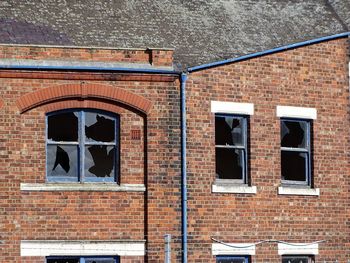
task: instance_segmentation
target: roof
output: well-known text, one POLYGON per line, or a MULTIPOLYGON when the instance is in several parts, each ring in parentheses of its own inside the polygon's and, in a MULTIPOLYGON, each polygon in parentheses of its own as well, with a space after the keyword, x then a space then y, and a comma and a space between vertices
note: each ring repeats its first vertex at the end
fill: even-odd
POLYGON ((175 49, 174 59, 182 68, 194 66, 240 56, 298 42, 336 34, 349 31, 350 21, 350 2, 346 0, 200 0, 193 1, 183 0, 106 0, 102 1, 90 0, 74 0, 70 1, 62 0, 1 0, 0 5, 0 43, 7 44, 26 44, 82 46, 93 46, 125 48, 141 48, 154 47, 175 49))

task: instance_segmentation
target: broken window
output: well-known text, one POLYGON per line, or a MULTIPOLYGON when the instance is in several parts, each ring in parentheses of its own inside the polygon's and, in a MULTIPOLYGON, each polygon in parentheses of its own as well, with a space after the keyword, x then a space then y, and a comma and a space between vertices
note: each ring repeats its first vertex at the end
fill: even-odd
POLYGON ((310 120, 305 120, 281 119, 281 166, 282 182, 290 184, 303 184, 310 185, 311 178, 311 163, 310 142, 311 138, 310 129, 310 120))
POLYGON ((215 123, 216 165, 216 175, 218 179, 230 179, 235 182, 240 183, 247 183, 247 117, 221 114, 215 114, 215 123))
POLYGON ((244 256, 217 256, 216 259, 216 263, 250 263, 250 257, 244 256))
POLYGON ((117 177, 118 144, 119 120, 118 116, 110 114, 93 111, 79 110, 70 111, 56 112, 47 116, 47 176, 50 181, 114 181, 117 177))
POLYGON ((282 259, 282 263, 313 263, 316 261, 314 261, 313 257, 309 256, 283 256, 282 259))
POLYGON ((105 257, 101 256, 99 257, 51 257, 47 258, 46 262, 49 263, 119 263, 119 258, 117 257, 105 257))

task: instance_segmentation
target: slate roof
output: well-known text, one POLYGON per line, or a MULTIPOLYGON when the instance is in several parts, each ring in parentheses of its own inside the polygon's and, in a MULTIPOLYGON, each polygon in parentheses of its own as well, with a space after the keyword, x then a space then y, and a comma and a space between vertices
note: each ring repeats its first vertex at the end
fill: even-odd
POLYGON ((141 0, 8 0, 0 0, 0 43, 90 46, 125 48, 142 48, 151 47, 175 49, 175 62, 185 67, 193 66, 248 54, 298 42, 349 31, 350 21, 350 0, 141 0))

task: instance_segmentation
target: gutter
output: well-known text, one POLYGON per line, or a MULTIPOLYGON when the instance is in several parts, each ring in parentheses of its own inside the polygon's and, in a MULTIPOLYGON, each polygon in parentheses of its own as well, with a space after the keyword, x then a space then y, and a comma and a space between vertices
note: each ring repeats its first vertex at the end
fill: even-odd
POLYGON ((342 33, 310 40, 296 43, 271 49, 259 52, 249 54, 234 58, 232 58, 220 61, 204 64, 197 66, 191 67, 187 69, 189 73, 201 70, 203 70, 215 67, 232 63, 241 61, 258 57, 275 53, 292 49, 305 46, 335 39, 345 37, 349 37, 350 33, 350 32, 344 32, 346 33, 342 33))
POLYGON ((182 253, 182 263, 187 263, 187 168, 186 149, 187 145, 186 144, 187 137, 186 134, 187 130, 186 123, 186 85, 187 75, 183 72, 181 75, 181 116, 181 207, 182 211, 181 218, 182 253))

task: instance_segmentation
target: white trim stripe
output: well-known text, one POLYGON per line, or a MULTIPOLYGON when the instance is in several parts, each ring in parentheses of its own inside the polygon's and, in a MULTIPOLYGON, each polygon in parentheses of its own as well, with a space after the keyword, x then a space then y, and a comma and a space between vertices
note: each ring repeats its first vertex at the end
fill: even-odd
POLYGON ((224 245, 224 244, 217 243, 213 243, 212 246, 212 255, 216 256, 217 255, 255 255, 255 245, 252 243, 228 243, 228 245, 237 246, 237 248, 232 247, 224 245))
POLYGON ((249 115, 253 115, 254 113, 254 104, 250 103, 243 103, 229 102, 215 101, 211 101, 211 112, 214 113, 229 113, 236 114, 249 115))
POLYGON ((84 256, 94 255, 97 256, 103 255, 110 256, 108 255, 131 256, 141 256, 145 255, 145 241, 132 241, 134 242, 126 241, 66 241, 40 240, 21 240, 21 256, 67 256, 77 256, 75 255, 84 256))
POLYGON ((288 117, 293 118, 312 119, 317 119, 317 112, 316 108, 295 107, 292 106, 277 106, 276 109, 277 117, 288 117))
POLYGON ((212 187, 212 192, 215 193, 225 193, 250 194, 256 194, 257 192, 257 188, 256 186, 238 185, 228 185, 230 184, 225 185, 217 184, 213 184, 212 187))
POLYGON ((319 251, 319 247, 317 243, 316 244, 298 243, 294 243, 294 245, 290 244, 278 244, 278 254, 281 255, 318 255, 319 251))
POLYGON ((278 187, 278 194, 281 195, 297 195, 314 196, 319 196, 320 194, 320 189, 318 188, 304 188, 290 187, 280 186, 282 187, 278 187))

